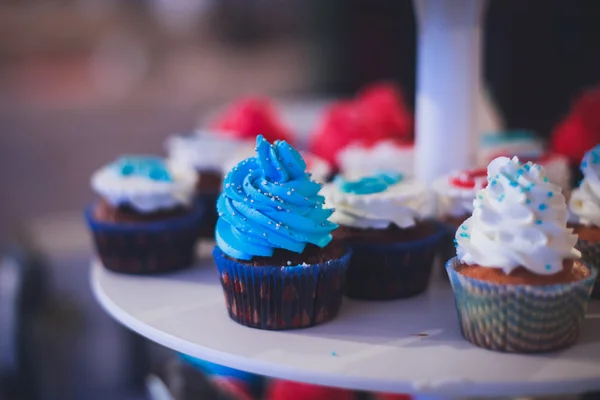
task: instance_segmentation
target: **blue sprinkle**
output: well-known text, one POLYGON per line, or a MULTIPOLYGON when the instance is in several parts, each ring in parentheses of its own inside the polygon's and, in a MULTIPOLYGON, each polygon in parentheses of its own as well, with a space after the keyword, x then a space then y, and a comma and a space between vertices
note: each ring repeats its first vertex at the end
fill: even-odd
POLYGON ((552 198, 554 194, 552 193, 554 192, 548 192, 548 197, 551 198, 552 198))
POLYGON ((465 225, 463 225, 462 224, 461 229, 466 230, 469 228, 465 225))
POLYGON ((465 233, 461 233, 460 236, 461 237, 468 238, 470 237, 469 234, 465 233))
POLYGON ((499 202, 503 201, 503 200, 505 196, 504 194, 501 194, 498 199, 499 202))
POLYGON ((538 207, 540 211, 545 211, 543 210, 547 209, 547 205, 543 203, 541 203, 538 207))
POLYGON ((511 181, 510 184, 510 186, 514 187, 518 186, 518 183, 515 181, 511 181))
POLYGON ((531 200, 530 199, 526 199, 526 204, 531 204, 531 200))
POLYGON ((543 181, 545 182, 549 182, 549 179, 546 177, 544 177, 543 181))
POLYGON ((551 270, 552 266, 549 264, 545 266, 546 270, 551 270))
POLYGON ((588 165, 586 161, 583 161, 581 164, 581 168, 587 168, 588 165))
POLYGON ((544 222, 541 220, 537 220, 536 223, 538 225, 540 225, 544 222))
POLYGON ((491 183, 491 185, 496 185, 497 183, 497 181, 496 180, 492 180, 491 183))
POLYGON ((526 171, 530 171, 530 166, 529 164, 525 164, 524 167, 526 171))
POLYGON ((335 352, 331 352, 331 356, 335 357, 336 355, 337 357, 337 353, 335 352))
POLYGON ((483 199, 483 196, 482 195, 478 195, 479 200, 480 199, 483 199))

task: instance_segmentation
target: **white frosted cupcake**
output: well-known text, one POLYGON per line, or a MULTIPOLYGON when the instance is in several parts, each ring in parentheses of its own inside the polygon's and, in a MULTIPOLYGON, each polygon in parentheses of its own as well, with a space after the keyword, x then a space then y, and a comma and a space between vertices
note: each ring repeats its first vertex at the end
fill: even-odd
POLYGON ((437 246, 445 231, 440 225, 424 218, 430 208, 428 191, 424 186, 416 182, 405 182, 400 174, 390 173, 382 173, 352 181, 339 177, 323 188, 321 193, 325 196, 327 206, 336 209, 330 219, 340 226, 333 232, 334 238, 345 242, 353 248, 353 254, 346 281, 346 294, 351 297, 378 300, 390 299, 414 296, 424 291, 427 287, 437 246))
POLYGON ((571 345, 577 338, 597 272, 578 260, 580 254, 575 248, 577 237, 567 225, 568 212, 561 188, 550 182, 541 166, 530 163, 523 164, 516 158, 499 157, 490 163, 488 170, 489 185, 477 193, 473 213, 456 231, 457 257, 449 261, 446 267, 453 287, 460 325, 464 337, 475 345, 494 350, 510 352, 538 352, 555 350, 571 345))
POLYGON ((203 208, 194 201, 194 191, 197 177, 194 170, 185 166, 168 163, 158 157, 146 156, 126 156, 98 170, 92 177, 91 186, 100 197, 98 202, 87 208, 85 216, 94 237, 97 252, 105 267, 116 272, 133 273, 137 274, 163 272, 181 268, 191 265, 194 254, 194 246, 198 233, 198 227, 203 216, 203 208))

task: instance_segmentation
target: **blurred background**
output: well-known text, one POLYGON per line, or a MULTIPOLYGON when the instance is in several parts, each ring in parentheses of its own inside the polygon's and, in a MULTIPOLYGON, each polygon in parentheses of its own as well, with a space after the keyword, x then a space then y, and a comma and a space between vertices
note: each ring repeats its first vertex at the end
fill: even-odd
MULTIPOLYGON (((366 83, 386 79, 396 81, 403 89, 410 108, 414 106, 416 27, 411 0, 0 0, 0 178, 3 183, 0 193, 0 305, 4 304, 0 318, 0 399, 143 399, 142 383, 145 373, 169 353, 146 342, 113 323, 95 304, 88 287, 88 262, 92 249, 79 212, 93 198, 88 182, 91 172, 118 154, 132 152, 162 153, 162 142, 169 133, 192 131, 205 116, 240 96, 257 93, 290 102, 314 104, 336 97, 352 95, 366 83)), ((485 85, 508 128, 528 128, 545 137, 567 112, 574 96, 600 80, 600 2, 593 0, 492 0, 487 13, 484 50, 485 85)))

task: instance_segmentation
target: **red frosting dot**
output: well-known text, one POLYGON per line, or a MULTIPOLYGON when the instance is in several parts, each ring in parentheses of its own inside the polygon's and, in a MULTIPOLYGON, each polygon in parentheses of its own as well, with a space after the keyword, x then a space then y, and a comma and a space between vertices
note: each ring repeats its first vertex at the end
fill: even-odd
POLYGON ((266 399, 269 400, 326 400, 355 400, 355 393, 349 390, 326 387, 288 381, 280 380, 276 380, 271 383, 268 389, 266 399))
POLYGON ((273 142, 276 140, 284 140, 293 145, 293 139, 288 130, 279 119, 275 108, 268 99, 251 97, 239 100, 233 104, 220 116, 216 120, 212 125, 215 130, 222 131, 224 135, 241 139, 249 139, 254 140, 258 134, 262 134, 268 142, 273 142))
POLYGON ((487 187, 487 173, 486 169, 473 169, 459 172, 455 175, 451 176, 449 180, 451 185, 462 188, 473 189, 481 189, 487 187))

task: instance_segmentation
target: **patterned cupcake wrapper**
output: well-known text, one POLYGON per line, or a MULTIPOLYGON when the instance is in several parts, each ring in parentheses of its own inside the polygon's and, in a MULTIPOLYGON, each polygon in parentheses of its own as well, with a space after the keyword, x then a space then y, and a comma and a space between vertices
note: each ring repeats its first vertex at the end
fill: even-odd
MULTIPOLYGON (((579 239, 575 247, 582 252, 582 260, 593 267, 600 268, 600 242, 595 242, 583 240, 579 239)), ((591 297, 596 299, 600 299, 600 284, 596 284, 593 289, 591 297)))
POLYGON ((309 327, 331 320, 338 314, 342 303, 346 272, 351 254, 350 250, 340 258, 317 264, 290 266, 250 266, 228 258, 217 245, 213 251, 213 257, 218 269, 225 296, 226 304, 230 318, 241 325, 266 330, 285 330, 309 327))
POLYGON ((461 262, 455 257, 447 262, 446 267, 454 293, 455 302, 461 331, 465 339, 480 347, 496 351, 522 353, 546 352, 567 347, 577 339, 598 271, 592 267, 590 276, 580 281, 568 283, 542 286, 520 285, 502 285, 466 277, 456 272, 456 268, 461 262))
POLYGON ((384 244, 352 244, 353 254, 347 274, 346 289, 346 296, 353 298, 371 300, 387 300, 410 297, 420 294, 427 289, 434 261, 440 242, 446 233, 442 226, 438 225, 435 233, 422 239, 411 242, 384 244))
POLYGON ((190 213, 184 216, 166 219, 162 221, 131 223, 109 223, 96 220, 93 215, 94 205, 85 210, 84 216, 92 233, 97 253, 104 266, 111 271, 132 274, 149 274, 166 272, 184 268, 192 265, 194 260, 195 245, 198 235, 198 226, 203 217, 203 208, 196 205, 190 213))
POLYGON ((200 238, 209 239, 214 238, 214 233, 218 217, 216 206, 217 200, 219 196, 219 193, 197 193, 195 199, 195 204, 205 210, 203 217, 198 227, 198 234, 200 238))

